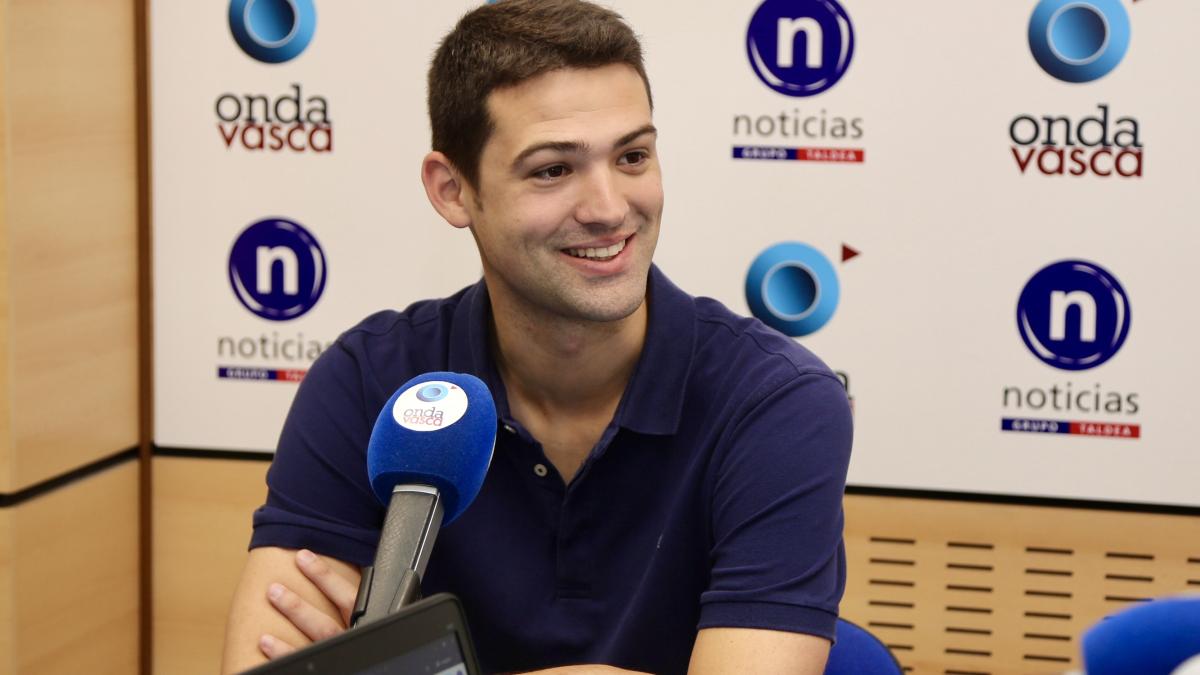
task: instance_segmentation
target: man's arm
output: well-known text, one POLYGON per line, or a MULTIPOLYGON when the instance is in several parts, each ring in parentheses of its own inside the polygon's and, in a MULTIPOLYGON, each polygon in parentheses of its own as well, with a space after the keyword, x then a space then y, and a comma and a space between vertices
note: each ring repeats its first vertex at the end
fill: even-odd
POLYGON ((688 671, 690 675, 731 675, 738 673, 805 675, 819 675, 823 673, 831 645, 828 640, 811 635, 770 630, 738 628, 709 628, 699 631, 693 650, 688 671))
POLYGON ((251 550, 234 596, 228 621, 221 672, 227 674, 238 673, 312 642, 342 632, 345 628, 361 574, 355 566, 333 559, 282 548, 264 547, 251 550))
MULTIPOLYGON (((689 675, 740 675, 747 672, 762 675, 821 675, 824 671, 831 644, 822 638, 805 634, 768 630, 736 628, 710 628, 699 631, 691 657, 688 671, 689 675)), ((632 672, 607 666, 570 666, 539 671, 525 675, 615 675, 632 672)))
MULTIPOLYGON (((288 549, 265 548, 252 551, 235 598, 226 644, 224 673, 235 673, 308 644, 315 639, 332 636, 344 630, 357 590, 359 571, 353 567, 332 559, 315 556, 311 558, 288 549), (273 635, 283 646, 260 648, 259 639, 262 634, 273 635), (281 600, 271 600, 266 593, 275 582, 285 587, 281 600)), ((694 675, 738 675, 746 672, 797 675, 821 675, 831 646, 827 640, 810 635, 769 630, 733 628, 710 628, 699 631, 688 671, 694 675)), ((634 672, 604 665, 577 665, 537 671, 540 675, 614 675, 634 672)))

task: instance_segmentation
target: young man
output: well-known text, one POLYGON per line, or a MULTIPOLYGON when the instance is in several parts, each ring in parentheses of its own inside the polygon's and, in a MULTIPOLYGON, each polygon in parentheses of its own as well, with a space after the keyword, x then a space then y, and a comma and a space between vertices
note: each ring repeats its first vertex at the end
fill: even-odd
POLYGON ((375 417, 393 391, 416 374, 437 370, 470 372, 492 389, 501 425, 492 464, 477 501, 439 536, 424 581, 425 592, 450 591, 462 598, 485 670, 522 671, 558 666, 560 672, 820 673, 828 651, 845 576, 841 504, 851 439, 850 410, 838 379, 808 351, 756 321, 736 316, 715 301, 688 297, 651 264, 663 207, 660 167, 640 44, 617 14, 580 0, 504 0, 467 14, 439 48, 428 78, 434 150, 423 161, 422 178, 432 205, 452 225, 473 234, 483 263, 484 280, 450 298, 374 315, 343 335, 316 363, 297 394, 268 477, 268 502, 256 514, 252 549, 231 613, 224 667, 230 673, 344 629, 362 566, 371 564, 384 510, 368 486, 364 454, 375 417))

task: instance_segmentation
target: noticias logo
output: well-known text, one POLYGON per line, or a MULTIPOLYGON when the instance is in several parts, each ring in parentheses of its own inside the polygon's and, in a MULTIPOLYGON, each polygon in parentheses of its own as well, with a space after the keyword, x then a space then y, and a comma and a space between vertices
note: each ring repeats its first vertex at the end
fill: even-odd
POLYGON ((229 25, 235 41, 244 52, 258 61, 275 64, 292 60, 301 54, 311 42, 315 31, 316 15, 313 0, 232 0, 229 7, 229 25))
POLYGON ((324 253, 313 235, 296 222, 280 218, 268 218, 250 225, 236 239, 229 256, 228 275, 235 297, 250 311, 259 317, 273 321, 287 321, 302 316, 314 307, 323 293, 327 276, 327 266, 324 253))
POLYGON ((1122 61, 1129 46, 1131 30, 1129 16, 1119 0, 1040 0, 1031 17, 1028 30, 1029 48, 1040 67, 1053 77, 1066 82, 1079 83, 1094 81, 1108 74, 1122 61))
POLYGON ((1125 291, 1115 276, 1095 263, 1079 260, 1068 260, 1054 263, 1037 272, 1026 284, 1018 300, 1017 321, 1019 332, 1028 349, 1038 358, 1054 368, 1077 371, 1097 367, 1113 357, 1123 346, 1130 328, 1130 310, 1129 301, 1125 291))
POLYGON ((840 288, 836 271, 828 259, 813 247, 798 242, 786 242, 769 247, 754 260, 747 275, 745 286, 746 299, 752 314, 766 324, 790 337, 801 337, 818 331, 831 319, 839 303, 840 288))
POLYGON ((776 92, 794 97, 804 97, 816 95, 834 86, 848 69, 854 50, 854 32, 848 14, 836 0, 765 0, 755 12, 747 30, 746 42, 748 58, 754 71, 761 81, 776 92))

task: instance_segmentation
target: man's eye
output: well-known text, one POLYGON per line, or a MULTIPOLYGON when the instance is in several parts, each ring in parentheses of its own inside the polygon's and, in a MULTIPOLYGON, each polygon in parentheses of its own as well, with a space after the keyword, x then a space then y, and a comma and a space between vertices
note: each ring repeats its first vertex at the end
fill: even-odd
POLYGON ((648 153, 641 150, 628 152, 622 155, 620 163, 627 165, 637 165, 645 162, 648 158, 648 153))
POLYGON ((551 180, 564 177, 568 172, 567 168, 563 165, 554 165, 538 171, 534 172, 533 177, 545 180, 551 180))

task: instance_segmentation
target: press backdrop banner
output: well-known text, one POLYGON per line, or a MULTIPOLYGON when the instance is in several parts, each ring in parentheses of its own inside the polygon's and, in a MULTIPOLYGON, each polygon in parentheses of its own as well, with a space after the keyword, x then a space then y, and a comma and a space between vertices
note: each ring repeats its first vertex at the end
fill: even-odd
MULTIPOLYGON (((1189 273, 1200 241, 1196 70, 1200 63, 1189 33, 1200 21, 1200 4, 1173 0, 1021 0, 982 6, 950 0, 900 3, 883 0, 661 0, 612 3, 643 36, 655 99, 667 204, 656 263, 681 287, 757 316, 815 351, 841 375, 855 406, 856 438, 850 480, 855 485, 1200 506, 1200 452, 1191 432, 1200 363, 1191 353, 1200 318, 1189 309, 1197 284, 1189 273)), ((155 441, 160 447, 272 451, 296 385, 313 361, 340 333, 374 311, 450 294, 477 279, 481 270, 470 234, 445 225, 428 204, 417 174, 430 137, 424 108, 426 67, 439 39, 474 2, 425 3, 238 0, 183 3, 151 0, 151 48, 155 351, 155 441)))

